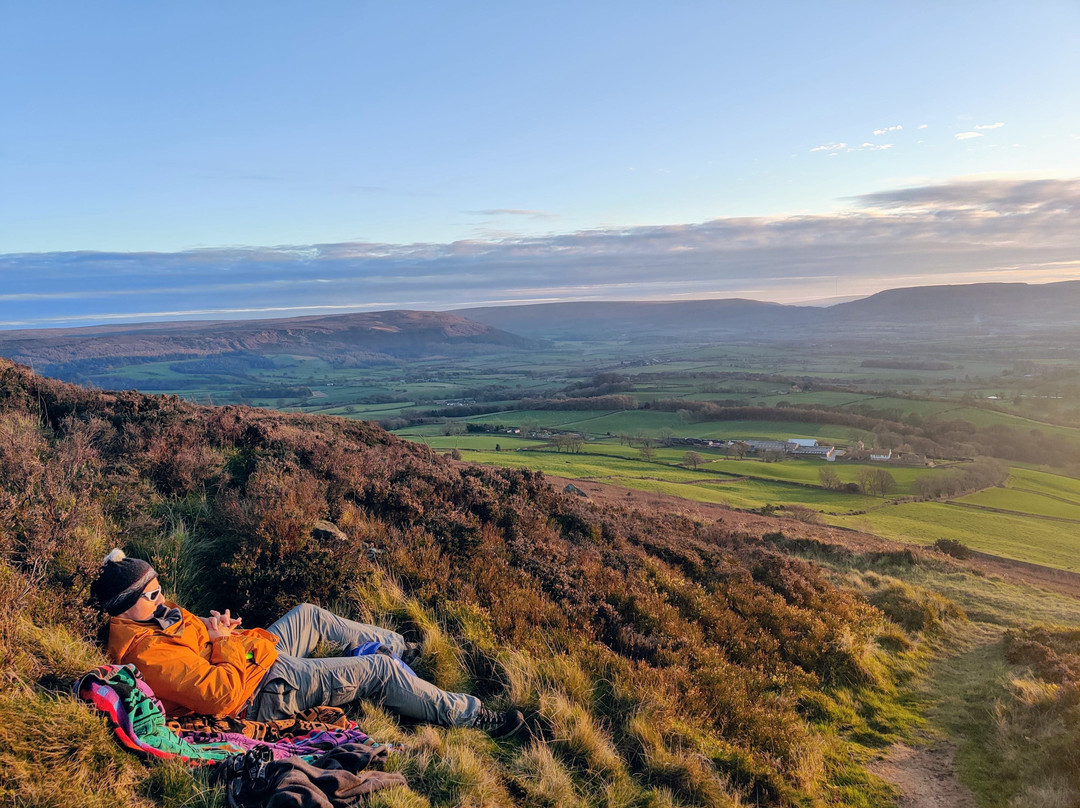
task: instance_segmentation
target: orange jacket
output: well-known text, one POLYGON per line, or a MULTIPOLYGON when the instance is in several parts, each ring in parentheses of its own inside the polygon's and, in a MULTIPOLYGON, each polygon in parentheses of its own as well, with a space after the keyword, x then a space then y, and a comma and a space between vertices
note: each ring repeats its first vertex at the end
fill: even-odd
POLYGON ((278 655, 275 646, 279 638, 262 629, 236 630, 229 636, 210 641, 206 625, 196 616, 181 608, 182 621, 163 630, 155 623, 143 623, 112 616, 109 623, 108 655, 117 664, 134 664, 162 703, 169 718, 191 714, 212 715, 235 715, 243 708, 278 655))

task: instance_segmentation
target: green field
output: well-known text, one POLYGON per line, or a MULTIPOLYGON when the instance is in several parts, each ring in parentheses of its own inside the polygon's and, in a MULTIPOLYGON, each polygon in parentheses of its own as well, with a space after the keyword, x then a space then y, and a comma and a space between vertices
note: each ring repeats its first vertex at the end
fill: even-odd
POLYGON ((1039 493, 1060 497, 1080 504, 1080 480, 1052 473, 1031 469, 1012 467, 1010 471, 1010 477, 1007 483, 1008 488, 1026 489, 1039 493))
POLYGON ((824 467, 834 471, 843 483, 857 483, 859 470, 884 468, 896 480, 896 486, 891 495, 908 496, 915 494, 914 481, 921 477, 947 473, 945 468, 908 467, 878 464, 864 464, 837 462, 830 463, 822 460, 786 460, 782 462, 768 463, 753 459, 736 460, 728 459, 710 460, 701 468, 729 473, 816 486, 820 485, 819 473, 824 467))
POLYGON ((961 498, 955 501, 967 504, 1052 518, 1074 520, 1080 530, 1080 503, 1066 502, 1059 498, 1032 492, 1007 488, 991 488, 961 498))
POLYGON ((937 502, 920 502, 885 506, 863 515, 827 517, 828 523, 872 533, 897 541, 930 544, 940 538, 954 539, 981 551, 1010 558, 1068 570, 1080 570, 1080 530, 1055 521, 992 512, 937 502))
POLYGON ((768 505, 803 505, 827 514, 858 510, 877 506, 883 501, 879 498, 868 497, 857 494, 836 493, 807 487, 747 479, 728 482, 713 482, 678 483, 650 477, 628 477, 614 476, 600 481, 638 490, 667 494, 691 500, 719 504, 742 509, 756 509, 768 505))
MULTIPOLYGON (((423 440, 434 448, 459 448, 464 460, 492 465, 524 467, 571 479, 593 480, 645 491, 666 493, 696 501, 718 503, 740 508, 759 508, 766 505, 800 504, 831 513, 866 509, 882 503, 881 498, 825 490, 818 487, 765 479, 751 479, 734 473, 713 471, 706 467, 697 471, 668 463, 681 458, 681 453, 663 450, 669 457, 650 462, 637 459, 637 449, 609 444, 588 444, 582 453, 538 451, 536 441, 524 442, 534 447, 500 452, 478 450, 486 443, 494 446, 495 436, 452 436, 423 440), (596 452, 602 448, 609 453, 596 452)), ((746 467, 782 464, 732 463, 746 467)))

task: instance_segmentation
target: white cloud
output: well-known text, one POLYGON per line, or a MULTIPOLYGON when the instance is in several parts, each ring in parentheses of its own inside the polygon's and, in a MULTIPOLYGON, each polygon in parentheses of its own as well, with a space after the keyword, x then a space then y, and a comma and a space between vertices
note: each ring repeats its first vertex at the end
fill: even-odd
POLYGON ((983 137, 983 135, 979 132, 970 131, 966 132, 957 133, 955 136, 957 140, 964 140, 983 137))
POLYGON ((810 149, 810 152, 819 152, 824 151, 833 152, 847 148, 847 144, 843 142, 839 142, 837 143, 823 144, 810 149))
POLYGON ((996 123, 985 125, 975 125, 974 128, 976 130, 990 130, 1000 128, 1006 125, 1002 122, 996 122, 996 123))
POLYGON ((504 208, 489 209, 472 211, 466 211, 470 214, 488 216, 524 216, 537 219, 545 219, 558 218, 558 214, 537 210, 504 208))
POLYGON ((1080 180, 981 179, 934 184, 915 176, 910 187, 858 196, 834 214, 752 218, 741 217, 675 225, 598 227, 594 230, 483 241, 406 244, 350 243, 257 248, 219 248, 168 254, 83 253, 0 255, 0 276, 20 279, 0 296, 0 330, 20 326, 190 318, 247 318, 400 308, 439 308, 599 296, 609 299, 685 296, 740 296, 765 288, 767 298, 812 297, 821 286, 831 295, 836 276, 845 284, 904 285, 914 266, 923 267, 934 283, 967 282, 995 272, 1004 280, 1044 281, 1074 277, 1080 264, 1080 231, 1070 225, 1080 201, 1080 180), (140 278, 170 278, 166 282, 140 287, 140 278))
POLYGON ((928 128, 928 125, 926 124, 921 124, 916 128, 920 130, 928 128))
POLYGON ((873 133, 876 136, 888 133, 894 131, 902 130, 903 126, 898 124, 896 125, 879 129, 875 129, 873 133))

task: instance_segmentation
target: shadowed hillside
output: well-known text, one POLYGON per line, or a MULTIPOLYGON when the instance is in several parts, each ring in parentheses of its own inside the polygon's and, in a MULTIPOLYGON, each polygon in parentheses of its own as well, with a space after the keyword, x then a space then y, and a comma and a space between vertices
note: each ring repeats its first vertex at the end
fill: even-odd
MULTIPOLYGON (((409 751, 396 760, 417 793, 380 797, 388 805, 527 805, 878 806, 887 802, 885 787, 860 767, 870 748, 886 743, 909 718, 897 702, 893 673, 910 639, 859 595, 829 583, 816 567, 777 551, 777 542, 683 518, 600 507, 555 492, 538 473, 459 464, 363 423, 274 413, 243 407, 202 408, 168 397, 90 391, 35 376, 27 369, 0 361, 0 649, 10 692, 0 704, 0 723, 28 739, 0 741, 0 789, 38 796, 24 804, 137 805, 142 797, 165 805, 200 804, 197 783, 167 767, 145 770, 113 750, 101 726, 63 695, 73 676, 100 658, 88 641, 99 627, 86 591, 101 557, 114 543, 151 560, 174 595, 198 612, 228 607, 243 614, 246 625, 264 625, 298 602, 309 599, 394 625, 426 645, 420 671, 444 687, 465 688, 496 705, 519 704, 529 712, 531 737, 501 750, 471 731, 404 730, 378 708, 367 705, 361 718, 372 734, 403 740, 409 751), (58 782, 51 764, 25 751, 46 744, 80 763, 58 782), (310 528, 323 518, 336 522, 346 537, 315 539, 310 528)), ((918 592, 883 590, 882 609, 895 600, 919 614, 918 592)), ((928 630, 938 618, 926 610, 913 630, 928 630)))
POLYGON ((0 354, 20 363, 53 366, 80 360, 123 358, 129 360, 210 356, 242 352, 258 355, 268 353, 299 353, 356 363, 446 354, 461 351, 532 347, 534 342, 449 313, 414 311, 386 311, 377 313, 218 322, 202 321, 23 331, 0 331, 0 354))

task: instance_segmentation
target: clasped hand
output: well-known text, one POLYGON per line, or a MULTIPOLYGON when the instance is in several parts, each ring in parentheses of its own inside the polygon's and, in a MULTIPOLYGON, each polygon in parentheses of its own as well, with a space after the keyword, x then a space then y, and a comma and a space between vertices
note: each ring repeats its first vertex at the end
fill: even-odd
POLYGON ((242 621, 241 617, 232 617, 229 610, 227 609, 223 614, 211 609, 210 618, 200 618, 206 626, 211 641, 223 637, 231 636, 233 629, 237 627, 242 621))

